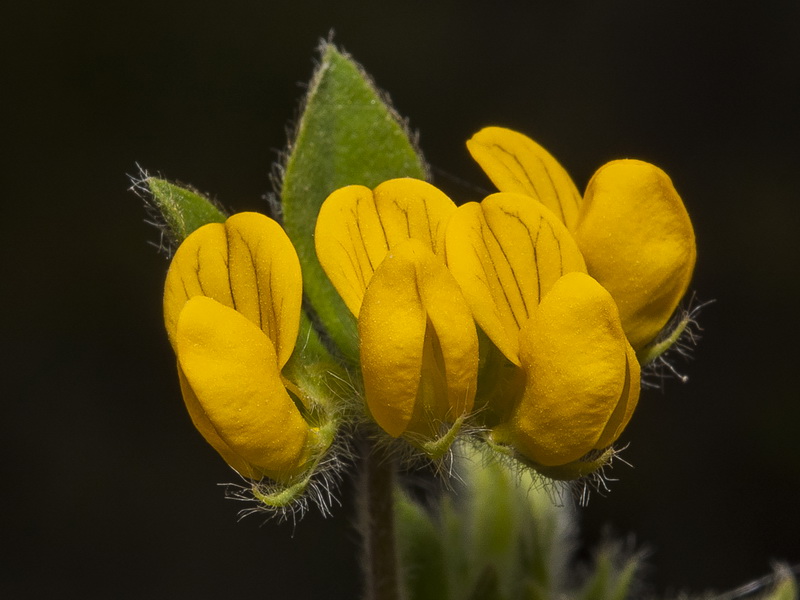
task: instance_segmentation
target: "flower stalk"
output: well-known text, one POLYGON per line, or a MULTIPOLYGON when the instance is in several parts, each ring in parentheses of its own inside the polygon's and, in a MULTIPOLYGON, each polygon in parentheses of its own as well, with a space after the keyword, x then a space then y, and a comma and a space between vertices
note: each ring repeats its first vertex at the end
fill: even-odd
POLYGON ((361 467, 358 500, 358 521, 363 543, 363 557, 362 562, 365 579, 365 600, 402 600, 395 533, 395 518, 394 497, 396 482, 396 464, 386 447, 365 439, 360 445, 361 453, 360 458, 361 467))

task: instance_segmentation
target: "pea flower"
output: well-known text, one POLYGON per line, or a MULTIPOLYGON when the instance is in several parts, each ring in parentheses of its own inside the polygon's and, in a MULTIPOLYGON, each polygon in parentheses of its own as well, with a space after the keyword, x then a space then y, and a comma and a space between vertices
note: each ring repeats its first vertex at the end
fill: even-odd
MULTIPOLYGON (((491 441, 511 447, 539 468, 559 467, 579 462, 589 451, 606 449, 617 439, 633 413, 639 394, 639 364, 623 330, 616 304, 609 293, 589 275, 581 251, 563 223, 545 206, 520 193, 496 193, 477 203, 468 203, 458 208, 449 224, 446 237, 447 265, 457 280, 480 328, 512 367, 499 371, 501 376, 518 380, 516 386, 491 385, 483 396, 488 408, 485 424, 492 428, 491 441)), ((552 476, 569 477, 597 467, 591 462, 567 471, 549 471, 552 476)))
POLYGON ((372 416, 381 428, 393 437, 406 436, 432 455, 437 455, 448 446, 465 415, 472 409, 477 386, 478 340, 471 312, 443 259, 447 223, 457 207, 444 193, 422 181, 408 178, 387 181, 372 190, 363 186, 350 186, 337 190, 326 199, 320 210, 315 231, 316 252, 323 269, 358 322, 360 357, 366 403, 372 416))
POLYGON ((545 206, 570 232, 585 260, 588 272, 610 293, 618 306, 624 330, 632 346, 639 352, 655 340, 665 326, 688 288, 696 258, 695 237, 689 216, 669 177, 659 167, 637 160, 617 160, 608 163, 595 172, 582 198, 566 171, 546 150, 524 135, 504 128, 488 127, 475 134, 467 144, 471 154, 500 191, 524 194, 545 206))
POLYGON ((299 331, 302 291, 300 265, 295 250, 281 227, 267 216, 254 213, 241 213, 230 217, 225 223, 211 223, 197 229, 184 240, 173 257, 166 280, 164 296, 164 319, 169 338, 176 355, 183 398, 193 423, 212 447, 242 476, 255 480, 265 476, 280 482, 290 482, 317 455, 324 450, 325 442, 319 435, 319 427, 308 423, 310 408, 302 391, 281 375, 293 352, 299 331))

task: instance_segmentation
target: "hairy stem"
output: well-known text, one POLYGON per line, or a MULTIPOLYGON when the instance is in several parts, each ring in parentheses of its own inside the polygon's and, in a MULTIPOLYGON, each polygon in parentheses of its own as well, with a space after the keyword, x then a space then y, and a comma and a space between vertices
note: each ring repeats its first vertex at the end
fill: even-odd
POLYGON ((380 448, 365 440, 361 447, 361 491, 359 504, 361 529, 364 549, 363 562, 365 572, 366 600, 401 600, 399 584, 398 567, 395 542, 393 494, 395 471, 394 461, 380 448))

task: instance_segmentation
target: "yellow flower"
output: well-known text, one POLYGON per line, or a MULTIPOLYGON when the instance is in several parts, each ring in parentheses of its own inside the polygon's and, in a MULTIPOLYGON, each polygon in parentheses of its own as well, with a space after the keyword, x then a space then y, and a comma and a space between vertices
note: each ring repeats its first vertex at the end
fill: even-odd
POLYGON ((664 172, 641 161, 614 161, 596 172, 583 199, 562 167, 534 141, 509 130, 488 127, 469 140, 470 151, 501 191, 457 208, 449 198, 428 183, 412 179, 390 180, 373 189, 353 185, 333 192, 321 206, 315 230, 315 245, 320 264, 358 323, 361 371, 367 408, 378 425, 392 437, 404 436, 434 456, 447 447, 465 419, 490 431, 487 441, 512 450, 552 477, 576 478, 603 465, 636 408, 640 391, 640 366, 636 355, 658 336, 687 288, 695 260, 694 234, 684 206, 664 172), (475 323, 489 340, 479 347, 475 323), (481 410, 471 415, 477 396, 481 410))
MULTIPOLYGON (((447 265, 457 280, 478 324, 501 353, 522 372, 522 382, 515 387, 489 386, 488 408, 495 413, 493 440, 513 446, 515 450, 538 465, 549 468, 575 462, 592 450, 605 448, 616 440, 633 412, 639 393, 639 364, 625 336, 616 305, 608 292, 587 274, 584 260, 568 229, 545 206, 520 193, 496 193, 480 202, 461 205, 451 219, 446 234, 447 265)), ((505 369, 505 377, 515 377, 514 370, 505 369)))
POLYGON ((176 354, 183 398, 195 426, 231 467, 245 477, 258 480, 265 476, 284 482, 301 471, 309 456, 316 432, 305 420, 286 388, 280 372, 293 352, 299 330, 302 290, 300 266, 293 246, 279 225, 267 217, 256 213, 240 213, 229 218, 224 224, 216 223, 203 226, 187 237, 175 254, 167 275, 164 297, 164 317, 169 339, 176 354))
POLYGON ((537 200, 562 222, 572 235, 585 260, 589 274, 611 293, 618 307, 626 335, 634 348, 639 351, 654 340, 669 320, 688 287, 696 259, 695 237, 688 214, 669 177, 659 168, 639 160, 618 160, 606 164, 595 173, 582 197, 567 173, 546 150, 522 134, 504 128, 490 127, 480 131, 467 143, 469 151, 500 191, 524 194, 537 200))
POLYGON ((394 179, 379 185, 374 191, 362 186, 351 186, 340 189, 329 196, 321 207, 315 231, 316 251, 322 267, 358 322, 360 351, 366 403, 375 421, 393 437, 405 435, 424 444, 439 439, 445 425, 457 423, 472 409, 476 388, 478 360, 478 340, 471 313, 443 259, 445 232, 448 221, 457 208, 448 197, 431 185, 415 179, 394 179))
POLYGON ((617 439, 628 422, 637 404, 640 389, 639 366, 634 352, 623 331, 616 305, 607 291, 588 275, 576 272, 561 277, 532 313, 521 333, 520 357, 526 376, 526 386, 511 420, 511 438, 521 453, 542 466, 558 466, 577 461, 590 451, 607 448, 617 439))

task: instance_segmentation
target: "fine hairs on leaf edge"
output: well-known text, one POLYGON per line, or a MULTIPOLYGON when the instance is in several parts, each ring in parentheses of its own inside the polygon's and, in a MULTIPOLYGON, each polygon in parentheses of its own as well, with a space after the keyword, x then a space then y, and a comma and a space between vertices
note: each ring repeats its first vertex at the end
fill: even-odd
POLYGON ((343 481, 343 472, 354 460, 353 453, 347 442, 348 436, 340 432, 334 439, 331 445, 315 465, 311 466, 305 476, 287 486, 266 479, 255 481, 242 477, 240 483, 233 482, 217 484, 225 488, 226 498, 251 504, 238 511, 238 520, 255 515, 263 517, 263 524, 274 521, 279 524, 290 521, 295 525, 315 505, 323 517, 331 517, 334 505, 342 506, 337 493, 343 481), (294 487, 298 493, 284 504, 268 504, 270 497, 278 496, 294 487))
MULTIPOLYGON (((566 505, 565 500, 570 499, 574 502, 577 497, 572 488, 575 482, 552 479, 544 475, 512 454, 500 451, 481 437, 470 436, 461 440, 462 443, 470 445, 474 451, 472 455, 478 458, 482 469, 493 464, 499 464, 511 474, 517 486, 522 487, 524 484, 527 488, 526 494, 534 490, 544 492, 550 499, 554 506, 561 507, 566 505), (529 481, 525 481, 526 477, 529 481)), ((461 451, 456 460, 469 461, 475 460, 461 451)))
POLYGON ((642 577, 642 573, 647 567, 646 560, 653 554, 652 549, 646 546, 638 546, 634 534, 629 534, 623 538, 618 536, 607 526, 602 530, 600 542, 592 549, 590 560, 577 563, 577 574, 581 583, 578 597, 597 597, 592 595, 585 596, 591 586, 594 577, 602 573, 604 569, 608 569, 606 574, 612 576, 614 580, 606 583, 613 585, 613 598, 639 598, 646 591, 642 577), (624 593, 621 593, 620 585, 625 587, 624 593))
POLYGON ((342 505, 335 493, 343 482, 343 472, 357 460, 352 445, 355 430, 358 425, 350 416, 361 395, 353 380, 344 380, 340 374, 331 370, 322 381, 335 400, 329 406, 334 412, 328 415, 336 432, 330 445, 304 475, 288 485, 281 484, 265 479, 257 482, 243 477, 241 483, 230 483, 218 484, 226 487, 226 498, 253 504, 239 511, 239 520, 251 515, 265 516, 264 523, 274 520, 280 523, 291 521, 295 524, 306 514, 312 505, 316 505, 323 517, 333 516, 331 510, 334 504, 342 505), (298 494, 284 503, 269 503, 294 487, 298 494))
POLYGON ((611 447, 592 451, 582 458, 587 462, 603 458, 603 463, 591 472, 572 480, 559 479, 551 476, 510 449, 506 450, 487 440, 487 430, 469 424, 468 418, 450 446, 439 458, 432 458, 405 437, 393 438, 386 435, 363 409, 359 416, 363 419, 357 426, 384 455, 396 463, 399 471, 409 473, 422 470, 431 472, 440 482, 444 489, 452 490, 453 486, 463 482, 458 467, 458 461, 471 459, 458 447, 463 444, 471 446, 483 465, 499 462, 513 475, 520 486, 526 478, 530 480, 530 489, 544 490, 555 506, 562 506, 568 501, 582 507, 588 506, 592 491, 603 496, 611 491, 609 484, 617 479, 607 474, 616 460, 633 467, 620 456, 627 446, 620 448, 611 447))
POLYGON ((397 438, 388 437, 367 412, 366 403, 362 400, 359 404, 362 430, 366 431, 373 444, 396 463, 400 472, 410 473, 416 471, 427 471, 433 474, 440 482, 444 489, 452 490, 453 482, 462 483, 456 465, 458 459, 457 450, 458 444, 486 434, 485 428, 472 424, 471 420, 477 412, 465 414, 450 422, 438 422, 441 436, 435 440, 426 440, 423 436, 407 432, 397 438), (425 447, 435 447, 441 445, 432 456, 425 447))
POLYGON ((629 467, 633 466, 622 458, 621 454, 628 446, 617 448, 611 446, 607 448, 589 451, 581 460, 588 463, 603 458, 603 463, 592 471, 575 479, 559 479, 548 474, 545 468, 530 462, 510 448, 493 442, 486 436, 472 437, 467 439, 478 447, 485 458, 485 465, 493 460, 502 462, 506 468, 515 473, 520 483, 525 475, 548 492, 554 504, 562 507, 568 497, 577 506, 586 507, 589 503, 592 491, 602 496, 612 491, 608 484, 618 480, 608 475, 607 470, 613 469, 613 464, 616 459, 629 467))
POLYGON ((160 173, 152 175, 142 166, 136 163, 137 173, 126 175, 130 182, 128 190, 132 192, 143 201, 146 215, 144 223, 153 227, 159 232, 159 242, 148 241, 148 244, 156 248, 157 252, 170 259, 182 241, 172 230, 170 226, 155 200, 153 193, 147 183, 152 178, 160 179, 199 195, 207 199, 213 205, 224 214, 231 214, 218 200, 200 191, 190 184, 170 181, 160 173))
POLYGON ((595 453, 608 452, 608 458, 606 462, 593 472, 569 483, 572 492, 576 501, 582 507, 586 507, 589 503, 592 491, 601 496, 611 492, 610 483, 619 480, 607 474, 607 470, 613 469, 613 461, 618 460, 628 467, 633 468, 632 464, 621 457, 621 453, 628 448, 628 444, 620 448, 610 447, 608 449, 593 451, 595 453))
POLYGON ((144 220, 145 224, 154 227, 159 233, 158 243, 151 241, 146 242, 155 247, 158 253, 164 255, 167 259, 171 258, 180 242, 172 232, 162 213, 155 203, 152 192, 146 182, 152 176, 136 162, 138 173, 127 175, 131 185, 128 189, 143 201, 146 215, 144 220))
POLYGON ((700 313, 707 307, 716 302, 716 300, 699 301, 694 292, 684 307, 678 310, 656 340, 647 348, 653 348, 663 343, 671 337, 675 338, 662 351, 655 353, 651 359, 642 365, 641 380, 642 388, 652 388, 664 390, 664 383, 670 379, 677 379, 682 383, 688 383, 689 377, 679 372, 673 364, 675 358, 680 357, 685 361, 691 360, 694 356, 694 352, 702 338, 703 329, 698 320, 700 313))
MULTIPOLYGON (((307 91, 302 97, 296 109, 295 115, 290 121, 286 128, 287 143, 284 150, 278 152, 278 156, 271 169, 270 178, 273 191, 269 201, 272 208, 274 201, 280 202, 286 168, 296 142, 300 134, 300 128, 302 124, 302 118, 311 96, 328 67, 324 60, 327 49, 331 47, 345 58, 353 63, 362 77, 373 90, 386 107, 390 115, 400 126, 420 160, 427 181, 431 181, 431 171, 419 144, 420 133, 411 128, 409 118, 402 116, 395 108, 388 93, 378 86, 373 78, 354 57, 342 48, 334 43, 335 31, 331 29, 327 38, 321 38, 318 45, 312 76, 308 83, 300 84, 307 91)), ((276 219, 282 218, 282 209, 278 208, 276 219)))

